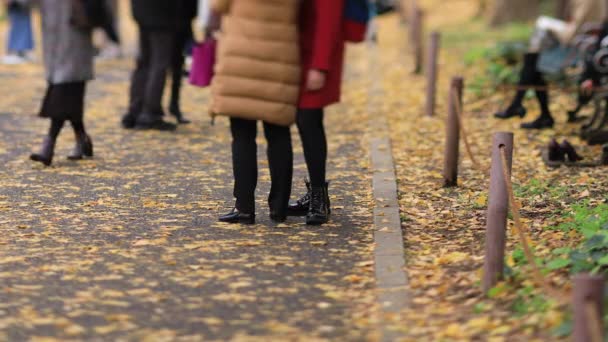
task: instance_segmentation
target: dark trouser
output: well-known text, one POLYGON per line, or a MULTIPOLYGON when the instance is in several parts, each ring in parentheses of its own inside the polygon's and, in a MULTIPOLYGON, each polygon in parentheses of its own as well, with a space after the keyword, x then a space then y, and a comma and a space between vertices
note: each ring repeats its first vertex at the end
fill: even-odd
POLYGON ((324 111, 322 107, 318 109, 299 109, 297 116, 297 123, 303 147, 304 154, 309 174, 311 185, 314 187, 321 187, 325 185, 326 181, 327 142, 323 121, 324 117, 324 111))
POLYGON ((162 103, 162 99, 166 78, 167 72, 171 62, 172 52, 171 46, 173 45, 174 33, 170 31, 159 31, 140 28, 140 52, 137 62, 136 70, 133 74, 131 84, 129 114, 138 118, 144 114, 144 116, 160 118, 163 114, 162 103))
POLYGON ((175 34, 175 38, 172 53, 171 69, 172 75, 172 84, 171 91, 170 110, 179 109, 180 95, 182 83, 185 60, 184 54, 184 50, 188 42, 192 37, 192 32, 187 30, 185 31, 180 31, 175 34))
MULTIPOLYGON (((257 121, 235 118, 231 118, 232 148, 233 157, 234 187, 234 195, 236 199, 236 208, 240 211, 246 213, 255 213, 255 192, 258 177, 256 136, 257 136, 257 121)), ((271 182, 271 188, 268 201, 272 213, 285 213, 287 208, 291 191, 293 168, 293 154, 289 127, 279 126, 264 122, 264 132, 268 144, 267 155, 269 163, 271 182)))

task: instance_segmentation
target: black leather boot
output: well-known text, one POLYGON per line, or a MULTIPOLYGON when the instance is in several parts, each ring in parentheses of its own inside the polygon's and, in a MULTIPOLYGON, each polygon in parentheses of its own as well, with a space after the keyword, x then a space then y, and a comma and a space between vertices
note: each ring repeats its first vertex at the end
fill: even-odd
POLYGON ((306 217, 306 223, 309 225, 320 225, 324 224, 328 222, 330 217, 330 204, 328 192, 328 182, 324 186, 320 187, 311 187, 311 195, 309 211, 306 217))
POLYGON ((577 162, 583 160, 584 158, 578 154, 573 146, 566 140, 564 140, 560 146, 561 148, 564 152, 570 162, 577 162))
POLYGON ((287 217, 288 216, 284 213, 282 213, 275 211, 271 211, 270 215, 270 219, 274 222, 277 223, 282 223, 286 221, 287 217))
POLYGON ((36 153, 30 155, 30 159, 33 161, 40 162, 49 167, 52 163, 56 141, 56 140, 48 136, 44 138, 42 146, 40 152, 36 153))
POLYGON ((522 123, 521 126, 522 129, 541 129, 552 128, 554 125, 554 119, 550 116, 541 115, 541 116, 534 120, 534 121, 526 123, 522 123))
POLYGON ((188 124, 192 122, 184 117, 179 105, 175 103, 172 103, 169 109, 170 113, 174 116, 179 124, 188 124))
POLYGON ((557 161, 561 162, 565 161, 565 152, 560 145, 555 139, 552 139, 548 147, 548 157, 550 161, 557 161))
POLYGON ((85 157, 89 158, 93 157, 93 144, 91 138, 86 134, 85 134, 78 138, 77 139, 76 144, 72 153, 68 157, 69 160, 81 160, 85 158, 85 157))
POLYGON ((146 130, 172 131, 176 131, 177 127, 176 125, 168 122, 165 122, 162 118, 162 116, 155 115, 148 113, 141 113, 137 118, 135 122, 135 129, 146 130))
POLYGON ((227 214, 220 216, 219 219, 220 222, 230 223, 251 224, 255 224, 255 214, 251 213, 251 214, 241 212, 235 207, 232 211, 227 214))
POLYGON ((308 212, 310 207, 311 189, 310 182, 306 181, 305 184, 306 184, 307 192, 306 194, 294 203, 289 204, 287 211, 287 216, 299 217, 306 216, 308 212))
POLYGON ((494 114, 495 118, 502 119, 507 119, 518 116, 522 118, 526 115, 527 111, 525 107, 520 103, 518 105, 517 103, 510 106, 505 110, 494 114))
MULTIPOLYGON (((520 73, 520 78, 518 84, 520 87, 531 86, 540 86, 543 82, 542 74, 537 71, 538 53, 526 53, 524 56, 524 64, 520 73)), ((493 116, 500 119, 507 119, 518 116, 523 118, 526 114, 526 110, 522 103, 528 89, 517 89, 515 97, 512 102, 506 110, 497 113, 493 116)))
POLYGON ((136 115, 135 115, 131 113, 127 113, 123 115, 121 119, 121 124, 124 129, 134 129, 136 124, 136 115))

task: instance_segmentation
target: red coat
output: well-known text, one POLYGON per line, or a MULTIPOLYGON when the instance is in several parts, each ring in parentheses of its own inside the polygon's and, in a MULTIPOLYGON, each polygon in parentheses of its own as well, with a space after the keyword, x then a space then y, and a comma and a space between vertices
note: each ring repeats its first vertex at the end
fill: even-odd
POLYGON ((322 108, 340 101, 345 45, 342 29, 343 23, 344 0, 308 0, 303 1, 300 20, 300 39, 303 78, 299 103, 299 108, 311 109, 322 108), (325 87, 318 91, 306 91, 306 75, 310 69, 318 69, 327 73, 327 81, 325 87))

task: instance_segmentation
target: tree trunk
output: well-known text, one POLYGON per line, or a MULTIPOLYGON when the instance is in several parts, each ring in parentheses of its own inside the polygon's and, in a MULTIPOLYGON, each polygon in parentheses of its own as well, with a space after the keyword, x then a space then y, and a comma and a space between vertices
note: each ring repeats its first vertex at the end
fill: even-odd
POLYGON ((568 0, 557 0, 555 6, 555 17, 559 19, 567 21, 569 18, 568 19, 569 6, 568 8, 570 1, 568 0))
POLYGON ((489 0, 478 0, 478 8, 477 12, 475 16, 477 18, 481 18, 487 13, 488 1, 489 0))
POLYGON ((497 26, 516 21, 523 21, 532 19, 537 17, 539 9, 539 0, 493 0, 489 7, 489 22, 491 26, 497 26))

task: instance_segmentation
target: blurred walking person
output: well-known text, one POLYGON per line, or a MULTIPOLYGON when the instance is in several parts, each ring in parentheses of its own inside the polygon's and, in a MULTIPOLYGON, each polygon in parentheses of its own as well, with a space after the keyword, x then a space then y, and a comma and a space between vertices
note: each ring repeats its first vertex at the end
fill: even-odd
POLYGON ((44 61, 48 86, 42 104, 39 116, 52 120, 49 131, 43 142, 40 152, 31 155, 31 159, 49 166, 52 162, 56 140, 66 121, 70 122, 76 136, 76 144, 73 152, 67 158, 77 160, 93 156, 93 144, 85 129, 83 120, 86 82, 93 78, 93 64, 94 50, 92 42, 92 29, 95 22, 101 22, 102 11, 96 10, 103 7, 88 7, 94 11, 88 11, 82 1, 50 0, 38 0, 42 16, 43 46, 44 61))
POLYGON ((297 114, 297 125, 300 135, 310 180, 307 184, 308 192, 295 203, 289 206, 289 216, 306 216, 306 222, 310 225, 320 225, 328 222, 331 212, 326 175, 326 169, 328 149, 324 125, 324 108, 340 101, 342 76, 345 47, 345 38, 343 34, 343 21, 345 0, 311 0, 303 2, 300 20, 300 39, 303 73, 299 106, 297 114))
POLYGON ((129 129, 152 129, 164 131, 172 131, 176 129, 176 125, 163 120, 164 112, 162 105, 162 100, 168 71, 171 65, 176 31, 182 19, 178 17, 178 9, 182 4, 184 0, 131 0, 132 12, 139 29, 139 52, 136 69, 132 76, 130 92, 130 100, 128 113, 123 116, 122 123, 123 127, 129 129))
POLYGON ((34 40, 32 30, 30 0, 4 0, 6 5, 9 22, 9 30, 7 42, 7 55, 3 57, 2 62, 5 64, 20 64, 28 61, 28 55, 34 48, 34 40))
POLYGON ((235 207, 231 212, 218 218, 221 222, 255 224, 255 191, 258 177, 256 137, 257 133, 257 120, 263 121, 264 132, 268 145, 267 151, 271 180, 271 187, 268 199, 271 221, 285 222, 291 187, 293 168, 293 156, 289 126, 295 121, 301 72, 297 25, 300 0, 269 1, 265 0, 216 0, 212 3, 215 11, 223 15, 222 28, 218 42, 219 49, 215 76, 212 83, 212 115, 229 115, 232 138, 235 207))

